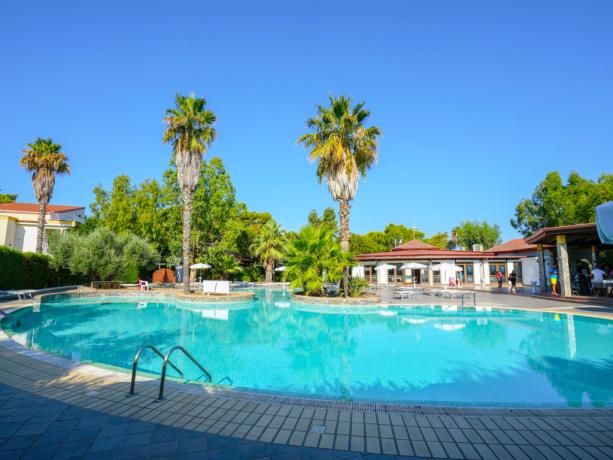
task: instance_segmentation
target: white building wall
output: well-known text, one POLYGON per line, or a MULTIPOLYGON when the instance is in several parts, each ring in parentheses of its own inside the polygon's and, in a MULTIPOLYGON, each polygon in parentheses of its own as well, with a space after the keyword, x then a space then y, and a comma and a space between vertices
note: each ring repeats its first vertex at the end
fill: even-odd
POLYGON ((482 265, 483 271, 483 275, 482 284, 486 285, 490 285, 489 270, 489 262, 487 261, 483 261, 482 265))
POLYGON ((365 275, 364 265, 357 265, 357 266, 351 268, 351 276, 354 278, 359 278, 363 279, 365 275))
POLYGON ((377 284, 388 284, 388 270, 381 269, 377 269, 376 271, 377 277, 377 284))
POLYGON ((477 261, 473 261, 473 272, 474 284, 478 286, 481 282, 481 262, 477 261))
POLYGON ((36 243, 38 228, 34 225, 28 225, 26 226, 17 224, 15 231, 15 249, 25 252, 36 252, 36 243))
POLYGON ((508 280, 508 275, 510 275, 514 268, 513 263, 513 261, 508 261, 506 262, 507 272, 507 278, 508 280))

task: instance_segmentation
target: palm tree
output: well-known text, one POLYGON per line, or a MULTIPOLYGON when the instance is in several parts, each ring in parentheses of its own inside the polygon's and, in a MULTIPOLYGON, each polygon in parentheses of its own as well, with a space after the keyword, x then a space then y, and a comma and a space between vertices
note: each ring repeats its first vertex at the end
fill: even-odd
MULTIPOLYGON (((377 126, 363 126, 371 113, 364 108, 364 101, 352 107, 351 97, 342 96, 338 97, 330 96, 329 107, 317 106, 317 115, 307 120, 306 124, 312 131, 301 136, 298 141, 310 150, 309 158, 317 163, 317 175, 320 183, 325 179, 334 200, 339 203, 340 213, 340 236, 341 250, 348 253, 350 236, 349 221, 350 202, 355 196, 360 175, 364 178, 367 170, 377 161, 378 139, 382 132, 377 126)), ((344 286, 345 296, 348 296, 348 285, 349 273, 346 267, 344 277, 344 286)))
POLYGON ((212 126, 216 120, 215 113, 205 108, 206 102, 205 98, 198 98, 193 95, 185 96, 177 94, 176 99, 176 108, 166 110, 164 122, 168 125, 162 139, 164 144, 172 142, 174 162, 176 166, 178 180, 181 191, 183 209, 183 252, 184 292, 190 292, 189 277, 191 228, 192 198, 194 192, 199 181, 202 161, 208 147, 214 140, 216 136, 216 131, 212 126))
POLYGON ((253 248, 254 253, 265 267, 266 275, 266 282, 273 282, 274 266, 275 262, 281 260, 284 256, 286 241, 280 226, 272 219, 262 226, 254 239, 253 248))
POLYGON ((32 173, 32 182, 36 198, 39 203, 38 231, 37 235, 36 252, 41 253, 43 248, 45 225, 45 218, 47 210, 47 206, 51 199, 53 194, 55 183, 56 175, 65 174, 70 173, 70 167, 68 163, 68 158, 65 154, 61 152, 61 144, 55 144, 51 138, 45 139, 39 137, 33 143, 29 143, 23 151, 24 155, 20 160, 20 164, 28 171, 32 173))

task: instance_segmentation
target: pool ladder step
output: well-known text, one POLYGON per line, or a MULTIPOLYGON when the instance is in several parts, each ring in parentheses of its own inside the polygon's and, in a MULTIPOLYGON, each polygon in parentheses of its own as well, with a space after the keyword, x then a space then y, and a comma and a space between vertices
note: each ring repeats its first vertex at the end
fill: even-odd
POLYGON ((179 345, 175 345, 169 350, 165 356, 154 346, 150 344, 144 344, 135 355, 133 361, 131 383, 129 395, 135 394, 135 381, 138 362, 143 351, 149 349, 156 353, 163 361, 158 400, 163 400, 164 389, 167 367, 168 364, 179 373, 180 377, 184 378, 182 371, 170 361, 170 357, 175 351, 179 350, 199 368, 207 379, 208 382, 212 382, 212 376, 185 348, 179 345))

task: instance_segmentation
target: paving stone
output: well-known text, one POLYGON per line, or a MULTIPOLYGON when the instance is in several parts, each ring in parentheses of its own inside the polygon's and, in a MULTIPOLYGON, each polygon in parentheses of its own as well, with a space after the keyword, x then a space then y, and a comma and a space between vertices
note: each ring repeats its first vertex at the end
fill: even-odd
POLYGON ((404 439, 404 440, 408 439, 408 434, 406 428, 402 425, 392 425, 395 439, 404 439))
POLYGON ((452 442, 443 442, 442 444, 446 452, 448 457, 454 459, 463 459, 464 457, 458 445, 452 442))
POLYGON ((424 432, 424 438, 428 441, 437 441, 437 439, 441 442, 454 442, 453 438, 447 429, 443 428, 437 428, 433 429, 435 436, 425 436, 425 432, 422 428, 422 432, 424 432))
POLYGON ((322 434, 321 437, 319 444, 319 447, 323 449, 330 449, 334 448, 334 439, 335 437, 331 434, 322 434))
POLYGON ((89 453, 101 452, 105 451, 114 450, 118 449, 122 444, 124 437, 122 436, 116 436, 114 437, 109 437, 97 438, 92 444, 89 440, 83 441, 74 441, 77 442, 88 442, 91 446, 89 450, 89 453))
POLYGON ((414 441, 412 442, 414 451, 415 451, 415 455, 425 457, 429 457, 430 455, 429 451, 425 442, 421 441, 414 441))
MULTIPOLYGON (((194 453, 206 451, 208 446, 208 439, 204 435, 199 437, 190 438, 186 439, 182 439, 178 442, 180 452, 185 453, 194 453)), ((213 447, 216 447, 217 445, 213 439, 212 442, 213 447)))
POLYGON ((300 431, 294 431, 291 436, 289 442, 289 444, 296 445, 302 445, 304 440, 306 436, 306 432, 300 431))
POLYGON ((152 436, 152 432, 143 432, 145 433, 130 434, 125 437, 121 447, 143 446, 150 444, 152 436))
POLYGON ((365 442, 364 437, 352 435, 350 439, 350 449, 353 451, 360 452, 364 452, 365 450, 365 442))
POLYGON ((543 455, 543 456, 549 460, 561 460, 562 458, 550 447, 548 446, 538 445, 534 447, 543 455))
POLYGON ((378 426, 375 424, 369 423, 364 424, 365 429, 366 437, 378 437, 379 433, 378 426))
POLYGON ((55 452, 54 457, 58 459, 68 458, 72 458, 82 456, 87 452, 90 446, 91 442, 86 440, 84 441, 77 441, 73 442, 65 443, 55 452))
POLYGON ((432 441, 428 441, 427 445, 432 455, 433 456, 437 458, 447 458, 446 452, 445 451, 441 443, 440 442, 432 441))
MULTIPOLYGON (((27 460, 31 459, 34 460, 52 458, 55 453, 61 447, 61 443, 56 443, 52 444, 47 444, 43 445, 33 446, 24 451, 20 458, 27 460)), ((0 458, 4 458, 4 453, 0 454, 0 458)))
POLYGON ((334 444, 335 449, 348 450, 349 448, 349 439, 350 439, 348 435, 340 435, 340 434, 336 436, 335 441, 335 446, 334 444))
POLYGON ((584 447, 584 450, 597 460, 610 460, 611 457, 606 456, 603 452, 596 447, 590 446, 586 446, 588 447, 584 447))
POLYGON ((308 431, 311 425, 311 420, 309 419, 300 418, 296 424, 295 429, 295 430, 300 431, 308 431))
POLYGON ((38 437, 38 435, 34 434, 30 434, 26 435, 18 435, 12 436, 6 441, 2 445, 2 450, 7 450, 5 451, 20 449, 25 449, 31 446, 38 437))
POLYGON ((51 423, 43 422, 45 423, 29 423, 21 427, 16 433, 17 436, 24 435, 39 434, 44 433, 47 429, 51 423))
MULTIPOLYGON (((156 443, 149 444, 147 451, 149 456, 153 458, 164 457, 175 454, 177 454, 180 452, 179 441, 175 440, 171 441, 167 441, 156 443)), ((137 450, 140 446, 136 446, 137 450)))
POLYGON ((337 426, 336 433, 338 435, 349 435, 351 426, 348 422, 341 422, 339 421, 337 426))
POLYGON ((369 453, 377 454, 381 453, 381 448, 379 438, 370 437, 366 437, 366 451, 369 453))
POLYGON ((67 440, 71 433, 70 431, 61 431, 59 432, 46 432, 39 436, 32 445, 34 447, 38 447, 50 444, 64 443, 67 440))
POLYGON ((410 441, 406 440, 397 440, 397 444, 398 450, 400 455, 407 456, 412 456, 415 454, 410 441))
POLYGON ((521 445, 520 448, 528 455, 530 459, 539 460, 548 460, 548 457, 544 456, 536 447, 528 445, 521 445))
POLYGON ((292 433, 291 430, 286 429, 282 429, 280 430, 279 430, 275 437, 274 441, 278 443, 287 443, 292 433))
POLYGON ((473 444, 473 446, 483 460, 497 460, 497 456, 487 444, 480 444, 476 443, 478 444, 473 444))
POLYGON ((351 432, 352 436, 356 436, 363 437, 365 433, 365 429, 363 424, 357 423, 352 423, 351 428, 351 432))

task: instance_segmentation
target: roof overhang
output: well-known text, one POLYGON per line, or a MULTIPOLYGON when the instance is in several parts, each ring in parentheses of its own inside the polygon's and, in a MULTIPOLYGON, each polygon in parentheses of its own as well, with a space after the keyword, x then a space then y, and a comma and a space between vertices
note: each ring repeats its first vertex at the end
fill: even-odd
POLYGON ((586 224, 581 224, 553 227, 546 227, 539 230, 535 233, 524 240, 529 244, 550 245, 556 245, 557 241, 557 236, 565 236, 567 245, 574 247, 597 246, 603 246, 599 238, 595 222, 586 224))

